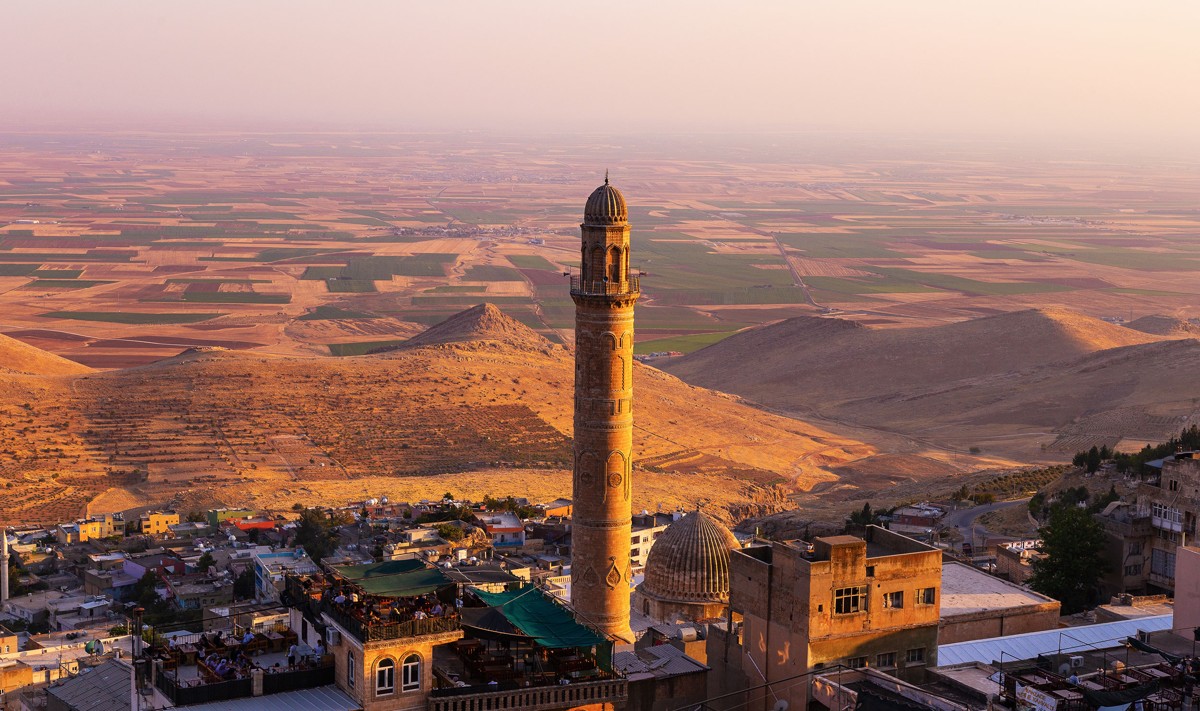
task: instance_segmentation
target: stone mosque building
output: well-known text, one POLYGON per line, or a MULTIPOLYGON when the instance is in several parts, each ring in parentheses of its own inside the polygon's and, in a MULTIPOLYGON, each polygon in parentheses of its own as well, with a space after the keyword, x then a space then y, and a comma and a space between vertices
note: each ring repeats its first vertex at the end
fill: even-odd
POLYGON ((635 606, 641 613, 655 620, 673 622, 677 620, 698 621, 725 616, 729 595, 729 566, 731 550, 740 548, 739 542, 728 529, 700 509, 696 509, 670 525, 655 543, 649 554, 642 581, 635 594, 635 606))
MULTIPOLYGON (((576 305, 576 342, 574 419, 572 603, 578 620, 626 643, 634 640, 630 627, 632 456, 634 306, 640 294, 639 277, 630 270, 631 241, 627 206, 623 194, 610 184, 606 174, 605 182, 592 193, 585 204, 579 272, 571 276, 570 293, 576 305)), ((637 597, 640 611, 656 620, 673 621, 680 618, 698 620, 721 616, 728 601, 730 550, 739 546, 731 533, 713 518, 696 509, 668 527, 651 550, 637 597)))

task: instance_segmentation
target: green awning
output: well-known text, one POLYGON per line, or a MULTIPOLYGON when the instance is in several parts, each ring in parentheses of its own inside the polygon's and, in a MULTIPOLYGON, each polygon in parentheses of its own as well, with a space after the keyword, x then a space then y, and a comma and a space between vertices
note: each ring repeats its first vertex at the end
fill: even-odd
POLYGON ((440 569, 428 567, 420 560, 401 560, 351 566, 334 566, 334 571, 341 577, 370 595, 393 597, 412 597, 427 594, 452 583, 440 569))
POLYGON ((479 589, 472 590, 486 605, 501 612, 512 626, 535 641, 538 645, 549 648, 581 648, 607 645, 607 640, 591 629, 581 624, 562 606, 553 601, 532 585, 525 585, 518 589, 493 594, 479 589))

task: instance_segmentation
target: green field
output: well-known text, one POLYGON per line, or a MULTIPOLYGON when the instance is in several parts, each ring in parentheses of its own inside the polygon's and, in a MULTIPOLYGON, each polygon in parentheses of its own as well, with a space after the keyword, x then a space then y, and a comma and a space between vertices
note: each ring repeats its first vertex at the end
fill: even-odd
POLYGON ((523 281, 524 277, 515 269, 507 267, 491 265, 475 265, 466 270, 463 281, 497 282, 510 281, 523 281))
POLYGON ((378 291, 373 280, 351 279, 340 278, 338 279, 327 279, 325 282, 327 289, 330 293, 373 293, 378 291))
POLYGON ((905 255, 887 248, 881 245, 891 239, 887 231, 868 235, 863 233, 847 234, 796 233, 784 233, 777 235, 778 240, 784 244, 802 251, 805 258, 851 258, 860 259, 883 258, 899 258, 905 255))
POLYGON ((346 310, 331 306, 323 305, 317 307, 312 311, 298 318, 298 320, 304 321, 313 320, 350 320, 371 319, 380 318, 379 316, 364 312, 346 310))
POLYGON ((557 271, 558 268, 548 260, 540 256, 534 255, 507 255, 507 259, 516 267, 522 269, 535 269, 553 271, 557 271))
MULTIPOLYGON (((290 303, 290 295, 284 294, 270 294, 251 292, 197 292, 181 294, 181 301, 199 303, 229 303, 234 304, 238 303, 257 304, 285 304, 290 303)), ((152 299, 152 301, 173 301, 173 299, 152 299)))
POLYGON ((166 280, 166 284, 202 284, 207 283, 230 284, 239 284, 246 285, 271 283, 271 280, 261 279, 231 278, 171 278, 166 280))
POLYGON ((58 269, 39 269, 29 274, 32 276, 47 279, 78 279, 82 274, 84 270, 58 269))
POLYGON ((111 284, 116 282, 108 280, 90 280, 68 279, 38 279, 25 286, 25 288, 35 289, 40 288, 58 288, 83 289, 105 284, 111 284))
POLYGON ((40 316, 74 320, 117 323, 124 324, 184 324, 195 323, 213 319, 226 315, 222 313, 157 313, 56 311, 40 314, 40 316))
POLYGON ((25 276, 30 275, 39 270, 41 264, 22 264, 16 263, 8 264, 0 263, 0 277, 11 276, 25 276))
POLYGON ((446 273, 446 265, 454 262, 458 255, 442 253, 429 253, 410 256, 385 256, 353 257, 349 259, 345 267, 313 266, 307 268, 300 279, 306 280, 349 279, 375 281, 390 281, 393 276, 422 277, 444 277, 446 273))
POLYGON ((360 342, 337 344, 328 344, 327 347, 332 355, 337 357, 365 355, 376 348, 399 345, 405 343, 408 339, 394 339, 390 340, 365 342, 360 342))
POLYGON ((923 284, 887 276, 879 277, 851 277, 847 278, 835 277, 805 277, 804 280, 807 285, 815 289, 842 294, 910 293, 923 292, 935 292, 941 290, 923 284))
POLYGON ((899 280, 974 295, 1012 295, 1072 291, 1072 287, 1055 284, 1023 282, 984 282, 946 274, 930 273, 898 268, 865 267, 866 270, 899 280))

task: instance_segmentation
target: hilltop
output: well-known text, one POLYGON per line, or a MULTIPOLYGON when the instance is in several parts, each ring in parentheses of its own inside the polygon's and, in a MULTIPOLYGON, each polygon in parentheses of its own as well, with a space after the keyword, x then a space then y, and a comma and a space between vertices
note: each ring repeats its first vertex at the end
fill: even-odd
POLYGON ((1200 374, 1167 371, 1171 362, 1161 357, 1166 350, 1186 359, 1200 344, 1184 340, 1171 352, 1158 337, 1060 309, 1036 309, 929 327, 898 329, 875 329, 812 317, 792 319, 739 334, 663 367, 691 383, 735 393, 778 410, 891 431, 962 449, 977 447, 1006 456, 1038 458, 1046 448, 1065 452, 1083 444, 1158 437, 1178 430, 1179 417, 1191 416, 1192 406, 1181 394, 1200 388, 1200 374), (1102 428, 1084 424, 1115 411, 1125 413, 1102 428), (1159 383, 1174 376, 1175 388, 1164 390, 1159 383))
POLYGON ((49 376, 82 374, 92 370, 87 367, 4 335, 0 335, 0 373, 49 376))
MULTIPOLYGON (((325 503, 384 493, 399 499, 439 494, 448 489, 470 496, 511 493, 550 498, 570 492, 573 358, 568 350, 548 343, 494 307, 479 306, 457 315, 396 350, 376 355, 340 358, 265 355, 217 349, 194 349, 150 365, 54 380, 44 397, 4 396, 0 409, 10 421, 33 421, 30 433, 8 444, 25 448, 0 460, 4 474, 17 485, 0 512, 6 520, 37 519, 48 509, 79 511, 97 494, 106 502, 171 502, 186 509, 229 502, 286 510, 292 502, 325 503), (50 442, 62 451, 50 457, 40 453, 50 442), (70 462, 70 477, 54 477, 70 462), (55 505, 38 507, 37 501, 48 498, 55 505)), ((765 413, 722 394, 691 386, 666 373, 639 364, 635 369, 636 407, 635 449, 639 470, 634 505, 639 508, 712 500, 714 506, 743 511, 777 499, 776 485, 800 491, 839 478, 828 468, 873 456, 874 448, 795 419, 765 413)))
POLYGON ((1134 320, 1126 324, 1125 327, 1145 333, 1176 338, 1193 338, 1200 337, 1200 325, 1186 320, 1160 315, 1148 315, 1134 320))
POLYGON ((552 346, 549 341, 520 322, 504 314, 501 310, 491 303, 484 303, 457 314, 411 338, 402 346, 383 349, 377 352, 438 344, 495 342, 515 349, 543 349, 552 346))

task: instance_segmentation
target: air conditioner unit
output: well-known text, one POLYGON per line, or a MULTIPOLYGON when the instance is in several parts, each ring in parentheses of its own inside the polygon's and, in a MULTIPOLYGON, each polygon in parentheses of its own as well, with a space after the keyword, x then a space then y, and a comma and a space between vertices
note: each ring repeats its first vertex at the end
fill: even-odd
POLYGON ((1084 664, 1084 656, 1074 655, 1069 658, 1071 669, 1077 669, 1082 668, 1084 664))
POLYGON ((332 626, 326 629, 326 638, 327 646, 331 649, 340 645, 340 631, 332 626))

